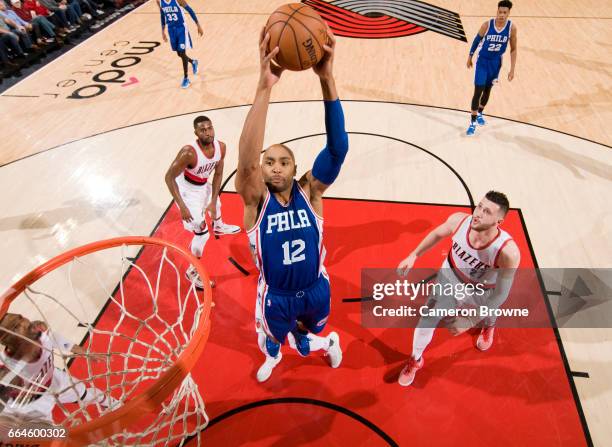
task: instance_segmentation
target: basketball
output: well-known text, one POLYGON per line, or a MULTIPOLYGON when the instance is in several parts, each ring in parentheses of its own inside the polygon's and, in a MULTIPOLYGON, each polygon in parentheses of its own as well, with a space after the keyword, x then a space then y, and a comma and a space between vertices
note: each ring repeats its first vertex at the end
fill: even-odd
POLYGON ((279 51, 274 60, 281 66, 289 70, 296 71, 306 70, 319 62, 324 54, 323 46, 328 40, 325 22, 315 10, 308 6, 300 3, 290 3, 280 7, 271 14, 266 25, 266 30, 270 35, 270 40, 268 44, 268 52, 278 46, 279 51))

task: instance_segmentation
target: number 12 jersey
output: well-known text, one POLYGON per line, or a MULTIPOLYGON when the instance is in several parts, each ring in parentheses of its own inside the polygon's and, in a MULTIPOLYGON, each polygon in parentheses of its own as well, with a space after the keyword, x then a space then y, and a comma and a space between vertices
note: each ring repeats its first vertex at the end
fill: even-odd
POLYGON ((254 227, 247 232, 252 252, 261 275, 269 287, 289 291, 304 289, 313 284, 325 270, 323 263, 325 255, 325 249, 323 245, 323 218, 315 213, 306 194, 297 181, 293 180, 291 197, 287 205, 282 205, 270 191, 267 192, 254 227))

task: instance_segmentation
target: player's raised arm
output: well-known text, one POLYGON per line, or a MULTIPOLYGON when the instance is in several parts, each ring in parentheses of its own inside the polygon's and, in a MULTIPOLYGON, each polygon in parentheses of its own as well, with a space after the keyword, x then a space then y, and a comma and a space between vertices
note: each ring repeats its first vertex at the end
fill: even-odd
POLYGON ((175 159, 170 166, 165 176, 165 181, 172 196, 176 202, 180 210, 182 220, 189 222, 193 220, 193 217, 181 196, 176 179, 186 169, 191 166, 195 166, 197 162, 195 153, 191 146, 184 146, 180 151, 175 159))
POLYGON ((453 214, 443 223, 430 232, 408 256, 400 262, 397 268, 397 273, 401 276, 406 275, 413 266, 417 258, 421 256, 441 240, 453 234, 457 229, 461 223, 469 214, 459 212, 453 214))
POLYGON ((336 179, 339 174, 348 151, 348 136, 345 129, 345 121, 342 106, 337 93, 333 71, 333 64, 336 41, 328 27, 328 44, 323 46, 325 53, 322 59, 313 69, 319 77, 324 101, 327 142, 326 146, 319 154, 315 160, 310 181, 313 192, 323 193, 336 179))
POLYGON ((245 120, 239 142, 239 156, 235 184, 236 190, 241 196, 246 206, 256 206, 264 193, 264 185, 261 173, 260 162, 260 154, 263 144, 267 114, 272 87, 280 78, 282 69, 272 63, 272 59, 279 51, 278 46, 267 54, 267 48, 270 37, 262 28, 259 43, 260 65, 260 77, 258 82, 254 100, 245 120))

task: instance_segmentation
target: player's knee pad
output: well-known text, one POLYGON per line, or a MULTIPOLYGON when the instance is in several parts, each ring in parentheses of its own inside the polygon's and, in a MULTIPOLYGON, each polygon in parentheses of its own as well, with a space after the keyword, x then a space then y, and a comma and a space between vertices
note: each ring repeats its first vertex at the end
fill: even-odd
POLYGON ((184 50, 180 50, 176 52, 179 58, 180 57, 182 59, 186 57, 186 52, 184 50))
POLYGON ((472 111, 477 110, 481 102, 481 97, 485 89, 485 86, 475 86, 474 94, 472 100, 471 105, 471 109, 472 111))
POLYGON ((194 232, 194 236, 191 243, 191 252, 198 258, 202 256, 204 247, 205 247, 206 243, 210 236, 209 232, 206 228, 203 232, 197 232, 199 233, 194 232))
POLYGON ((265 345, 267 355, 272 356, 270 357, 275 357, 279 354, 280 349, 281 344, 274 341, 268 336, 266 336, 265 345))

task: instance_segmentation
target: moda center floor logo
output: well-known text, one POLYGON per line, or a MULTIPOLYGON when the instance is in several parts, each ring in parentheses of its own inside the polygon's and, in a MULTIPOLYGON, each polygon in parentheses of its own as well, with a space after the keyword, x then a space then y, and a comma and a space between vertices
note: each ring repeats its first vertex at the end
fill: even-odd
POLYGON ((440 7, 416 0, 329 0, 302 0, 302 2, 316 10, 329 25, 334 33, 339 36, 357 38, 389 38, 409 36, 427 31, 432 31, 460 41, 467 42, 459 14, 440 7))

